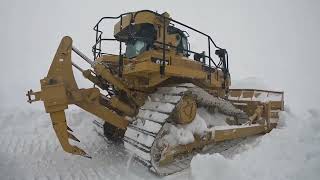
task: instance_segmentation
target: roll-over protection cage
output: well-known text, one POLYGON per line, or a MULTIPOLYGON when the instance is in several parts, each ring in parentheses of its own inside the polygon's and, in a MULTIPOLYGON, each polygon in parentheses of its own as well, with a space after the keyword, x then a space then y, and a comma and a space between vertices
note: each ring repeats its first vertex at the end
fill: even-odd
MULTIPOLYGON (((99 28, 100 23, 104 20, 109 19, 120 19, 120 32, 122 29, 122 23, 123 17, 127 15, 131 15, 131 20, 129 26, 133 26, 134 21, 136 16, 140 13, 144 12, 151 13, 163 19, 163 37, 162 42, 156 41, 154 42, 162 45, 162 54, 163 58, 161 59, 160 68, 160 74, 164 74, 166 65, 165 61, 166 51, 166 47, 176 48, 177 49, 178 47, 165 43, 165 37, 166 31, 165 25, 167 21, 173 22, 202 35, 207 38, 208 46, 208 53, 206 56, 205 52, 199 53, 192 51, 189 47, 188 49, 178 48, 180 50, 193 54, 199 58, 198 60, 202 63, 204 68, 208 71, 213 72, 217 69, 221 69, 223 72, 225 77, 229 76, 228 58, 228 54, 226 50, 216 45, 212 38, 207 34, 200 31, 192 27, 153 11, 149 10, 140 10, 142 11, 124 13, 118 16, 110 17, 102 17, 93 28, 96 33, 95 37, 96 41, 92 48, 93 55, 95 60, 103 55, 108 53, 103 52, 101 46, 103 41, 119 41, 119 69, 122 69, 123 64, 122 57, 122 45, 123 41, 113 38, 103 38, 103 32, 99 28), (217 63, 214 61, 211 55, 211 46, 213 45, 215 49, 215 53, 219 58, 219 62, 217 63)), ((134 38, 132 34, 130 36, 134 38)))

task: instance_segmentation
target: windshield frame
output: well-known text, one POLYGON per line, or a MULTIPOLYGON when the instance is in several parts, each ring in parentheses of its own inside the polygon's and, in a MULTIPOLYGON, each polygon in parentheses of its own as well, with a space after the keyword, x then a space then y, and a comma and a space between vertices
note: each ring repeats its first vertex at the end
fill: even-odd
POLYGON ((126 45, 125 57, 127 57, 127 58, 131 59, 141 54, 147 50, 147 42, 142 40, 131 40, 133 41, 128 41, 128 43, 126 45), (142 44, 139 44, 140 43, 142 44), (140 46, 141 45, 143 46, 140 46))

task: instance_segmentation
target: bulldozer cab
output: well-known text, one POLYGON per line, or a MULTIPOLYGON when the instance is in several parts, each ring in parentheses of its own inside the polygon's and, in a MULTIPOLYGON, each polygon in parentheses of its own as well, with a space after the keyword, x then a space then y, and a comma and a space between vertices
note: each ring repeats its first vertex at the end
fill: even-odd
POLYGON ((156 40, 156 31, 152 24, 148 24, 146 23, 144 24, 134 25, 132 32, 125 32, 127 37, 126 41, 125 39, 126 48, 124 56, 130 59, 134 58, 142 53, 151 49, 153 49, 153 45, 155 40, 156 40))
MULTIPOLYGON (((135 28, 134 36, 128 36, 127 40, 125 41, 126 47, 125 53, 124 56, 130 59, 135 57, 146 51, 153 49, 155 49, 156 43, 155 45, 157 31, 156 30, 153 25, 149 24, 142 24, 138 25, 134 25, 139 27, 133 27, 134 30, 135 28)), ((176 51, 184 56, 188 57, 189 55, 190 54, 186 51, 189 50, 189 49, 187 36, 184 31, 181 30, 171 25, 170 24, 167 28, 167 32, 165 32, 169 35, 175 36, 175 41, 177 41, 173 43, 177 45, 176 51)))
POLYGON ((203 65, 204 69, 212 72, 218 69, 222 70, 228 77, 229 76, 227 51, 217 46, 210 36, 194 28, 172 19, 168 13, 159 14, 149 10, 140 10, 142 11, 124 13, 116 17, 104 17, 100 19, 93 29, 96 31, 96 42, 92 48, 94 60, 108 53, 103 51, 101 43, 102 45, 104 41, 119 41, 119 56, 132 60, 133 59, 147 51, 154 50, 162 53, 163 55, 162 64, 164 64, 166 54, 173 52, 177 55, 188 58, 189 60, 193 60, 197 61, 203 65), (189 40, 188 41, 189 35, 186 31, 197 33, 204 37, 205 41, 207 38, 208 46, 207 51, 197 52, 191 50, 189 40), (115 19, 119 21, 114 26, 114 38, 105 38, 102 36, 103 32, 101 28, 102 21, 107 19, 115 19), (215 50, 216 57, 210 54, 215 50), (124 48, 123 43, 127 46, 124 48), (194 57, 190 59, 190 55, 194 57))
MULTIPOLYGON (((189 35, 186 32, 179 29, 172 24, 162 24, 156 16, 152 17, 153 22, 148 21, 148 19, 142 20, 137 22, 133 20, 129 21, 134 22, 126 25, 122 25, 126 18, 129 18, 133 15, 127 15, 115 25, 115 32, 114 36, 116 40, 124 42, 126 44, 126 48, 124 56, 130 59, 134 58, 139 55, 146 51, 156 49, 157 44, 159 47, 161 40, 162 35, 161 31, 165 26, 165 33, 164 33, 167 37, 165 40, 171 45, 176 45, 176 52, 180 53, 184 56, 188 56, 190 54, 185 50, 189 50, 187 35, 189 35), (118 29, 119 23, 122 28, 118 29)), ((147 17, 150 13, 142 13, 142 16, 147 17)), ((165 13, 161 15, 169 17, 169 15, 165 13)))

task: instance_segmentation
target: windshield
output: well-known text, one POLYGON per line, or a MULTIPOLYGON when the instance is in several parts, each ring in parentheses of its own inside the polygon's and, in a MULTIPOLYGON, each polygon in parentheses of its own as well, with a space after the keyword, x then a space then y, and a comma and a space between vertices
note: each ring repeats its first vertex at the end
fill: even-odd
POLYGON ((185 50, 188 50, 188 42, 186 37, 182 37, 182 48, 184 49, 183 52, 184 55, 188 55, 188 51, 185 50))
POLYGON ((140 54, 146 50, 146 44, 145 42, 140 40, 135 40, 137 41, 128 42, 126 48, 126 52, 125 54, 127 58, 131 58, 135 57, 140 54))

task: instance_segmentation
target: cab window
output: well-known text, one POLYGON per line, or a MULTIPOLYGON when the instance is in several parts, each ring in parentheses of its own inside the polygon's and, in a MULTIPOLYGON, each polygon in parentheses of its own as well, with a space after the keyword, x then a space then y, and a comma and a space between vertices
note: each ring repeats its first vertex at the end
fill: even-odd
POLYGON ((128 58, 133 58, 137 56, 147 50, 146 46, 147 47, 145 42, 141 40, 137 40, 133 41, 130 41, 127 43, 125 56, 128 58))

